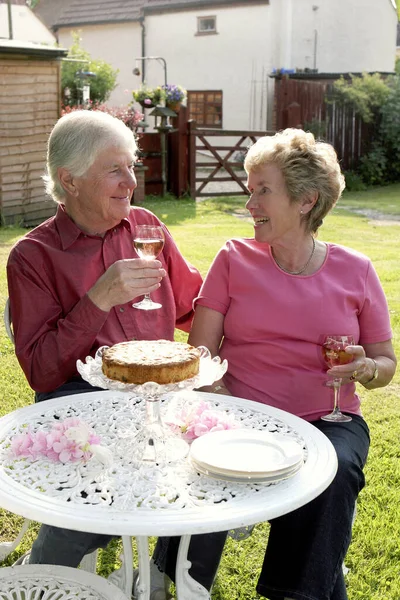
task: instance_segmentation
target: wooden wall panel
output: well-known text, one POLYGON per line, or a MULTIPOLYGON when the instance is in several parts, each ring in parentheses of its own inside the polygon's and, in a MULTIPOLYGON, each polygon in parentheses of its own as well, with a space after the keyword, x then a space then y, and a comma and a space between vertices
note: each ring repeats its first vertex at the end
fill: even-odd
POLYGON ((47 59, 16 55, 0 55, 0 202, 1 218, 3 223, 17 223, 28 227, 36 225, 55 213, 56 205, 45 193, 42 177, 45 171, 46 149, 49 133, 60 115, 60 62, 52 58, 47 59))

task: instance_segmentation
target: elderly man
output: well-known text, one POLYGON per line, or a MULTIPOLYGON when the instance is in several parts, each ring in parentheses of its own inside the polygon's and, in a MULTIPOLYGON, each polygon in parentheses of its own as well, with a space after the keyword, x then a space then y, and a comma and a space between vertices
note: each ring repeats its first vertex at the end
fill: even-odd
MULTIPOLYGON (((36 401, 96 389, 81 379, 76 369, 76 361, 94 354, 99 347, 133 339, 173 339, 175 326, 188 332, 192 317, 192 300, 198 294, 202 276, 181 255, 167 228, 147 209, 130 206, 131 198, 136 185, 134 170, 137 147, 133 133, 119 120, 105 113, 85 110, 73 112, 61 118, 53 129, 48 142, 46 190, 58 204, 56 215, 33 230, 16 243, 10 254, 7 267, 9 294, 15 337, 15 351, 29 384, 36 393, 36 401), (141 260, 132 248, 135 224, 162 225, 166 244, 157 260, 141 260), (161 309, 149 311, 137 310, 131 302, 148 292, 163 305, 161 309)), ((77 566, 85 554, 106 544, 110 537, 72 531, 43 525, 32 548, 29 562, 77 566)))

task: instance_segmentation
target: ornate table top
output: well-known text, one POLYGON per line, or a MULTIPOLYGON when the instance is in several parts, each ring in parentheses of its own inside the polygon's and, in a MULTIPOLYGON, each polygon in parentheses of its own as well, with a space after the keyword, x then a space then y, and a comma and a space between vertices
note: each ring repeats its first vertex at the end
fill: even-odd
MULTIPOLYGON (((267 520, 289 512, 312 500, 330 484, 336 472, 337 465, 336 454, 329 440, 316 428, 299 418, 274 408, 247 400, 222 395, 194 392, 198 397, 211 403, 215 409, 233 413, 242 426, 279 433, 295 439, 303 446, 305 463, 298 473, 289 479, 275 483, 240 483, 217 480, 197 473, 188 458, 161 468, 156 466, 135 468, 123 453, 123 440, 118 433, 130 423, 138 429, 144 417, 144 400, 119 391, 102 391, 63 397, 20 409, 0 419, 0 506, 24 517, 49 524, 78 530, 117 535, 177 535, 199 533, 235 528, 267 520), (48 430, 57 418, 61 420, 72 416, 80 418, 95 429, 105 446, 113 450, 114 464, 106 470, 95 458, 85 463, 58 463, 45 458, 34 461, 10 457, 10 441, 15 434, 25 431, 28 426, 33 433, 39 429, 48 430)), ((170 400, 163 402, 162 411, 167 411, 170 400)))

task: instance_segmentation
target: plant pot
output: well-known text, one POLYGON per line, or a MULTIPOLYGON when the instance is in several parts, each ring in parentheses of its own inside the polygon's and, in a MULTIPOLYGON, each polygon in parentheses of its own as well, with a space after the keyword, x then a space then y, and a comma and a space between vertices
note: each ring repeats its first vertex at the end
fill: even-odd
POLYGON ((182 102, 173 102, 171 103, 167 103, 167 108, 177 113, 179 112, 182 105, 182 102))

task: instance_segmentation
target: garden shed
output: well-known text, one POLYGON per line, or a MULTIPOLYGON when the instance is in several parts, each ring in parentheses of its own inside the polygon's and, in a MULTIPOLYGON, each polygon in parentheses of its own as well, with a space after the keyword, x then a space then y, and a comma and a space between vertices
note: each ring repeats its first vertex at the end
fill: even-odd
POLYGON ((60 82, 61 60, 68 52, 63 49, 13 40, 0 40, 0 211, 2 224, 18 224, 29 227, 38 224, 55 213, 55 202, 45 194, 42 176, 45 168, 46 144, 50 131, 60 115, 61 101, 61 87, 60 82))

